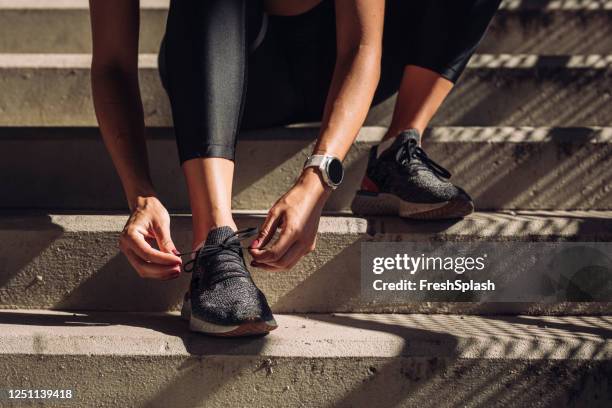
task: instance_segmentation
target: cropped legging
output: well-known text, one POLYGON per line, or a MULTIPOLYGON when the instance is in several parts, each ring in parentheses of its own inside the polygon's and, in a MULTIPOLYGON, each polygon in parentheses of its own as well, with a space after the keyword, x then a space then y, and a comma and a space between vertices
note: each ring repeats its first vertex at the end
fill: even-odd
MULTIPOLYGON (((233 160, 238 130, 279 126, 297 122, 320 121, 332 76, 336 57, 335 11, 333 0, 324 0, 308 12, 295 16, 270 16, 265 14, 261 0, 171 0, 166 32, 159 56, 160 74, 170 100, 180 159, 181 163, 194 158, 220 157, 233 160)), ((380 80, 373 103, 383 100, 397 92, 405 65, 416 65, 436 72, 453 82, 457 80, 477 46, 501 0, 386 0, 386 7, 380 80)))

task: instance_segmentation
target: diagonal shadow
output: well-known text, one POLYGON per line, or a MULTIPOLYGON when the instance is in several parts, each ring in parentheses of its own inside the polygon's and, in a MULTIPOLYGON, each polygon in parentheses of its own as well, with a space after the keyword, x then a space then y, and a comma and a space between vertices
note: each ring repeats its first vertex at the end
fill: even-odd
POLYGON ((503 128, 492 129, 474 128, 469 135, 473 139, 480 141, 490 136, 507 140, 507 149, 496 149, 495 143, 464 144, 451 141, 435 145, 431 152, 433 157, 437 157, 457 173, 457 182, 473 194, 477 206, 481 209, 518 208, 538 208, 571 209, 587 207, 591 209, 607 209, 612 198, 610 191, 606 164, 611 154, 607 144, 595 143, 602 130, 590 128, 557 128, 546 130, 544 143, 536 142, 542 129, 521 128, 510 134, 503 128), (498 131, 498 135, 492 135, 491 131, 498 131), (490 168, 485 174, 482 168, 490 168))
POLYGON ((307 155, 306 148, 315 141, 318 131, 318 127, 305 126, 303 127, 284 127, 241 132, 238 136, 239 148, 236 153, 236 168, 233 187, 234 197, 276 170, 283 167, 284 163, 303 152, 307 155), (252 160, 257 160, 257 172, 253 171, 252 160), (272 141, 276 143, 264 143, 265 151, 262 150, 262 141, 272 141), (241 163, 252 163, 248 165, 241 166, 241 163))
MULTIPOLYGON (((451 407, 530 406, 535 401, 542 407, 581 406, 588 391, 590 373, 601 373, 612 372, 609 361, 595 361, 579 359, 576 355, 579 345, 565 352, 565 361, 554 359, 555 347, 545 348, 535 339, 528 340, 528 347, 520 350, 512 349, 509 342, 500 350, 501 344, 494 337, 500 335, 530 339, 529 329, 522 327, 523 321, 510 321, 518 324, 512 328, 518 333, 506 331, 505 326, 497 326, 495 330, 489 331, 486 326, 477 328, 490 337, 486 343, 462 340, 450 334, 430 331, 423 327, 404 327, 393 322, 393 315, 387 315, 383 319, 340 315, 311 315, 313 319, 365 330, 381 331, 401 337, 405 345, 398 354, 402 359, 372 361, 369 369, 371 376, 345 394, 342 399, 334 403, 333 407, 358 407, 362 406, 395 407, 401 406, 426 408, 451 407), (405 381, 396 382, 397 373, 405 377, 405 381), (572 375, 566 376, 567 366, 571 367, 572 375), (500 358, 500 354, 514 357, 508 359, 500 358), (472 355, 474 346, 480 354, 472 355), (531 354, 539 357, 530 360, 531 354)), ((607 346, 602 342, 591 350, 592 356, 605 355, 607 346)), ((605 402, 596 396, 589 406, 605 406, 605 402)), ((582 327, 574 333, 584 333, 589 330, 582 327)))
MULTIPOLYGON (((178 316, 165 314, 113 313, 58 315, 16 312, 2 312, 0 316, 0 324, 7 324, 41 326, 68 326, 72 327, 111 326, 116 325, 132 327, 141 327, 180 338, 189 356, 159 356, 160 359, 167 359, 167 369, 163 371, 164 378, 158 378, 160 390, 147 400, 140 402, 141 406, 152 407, 185 407, 204 406, 206 401, 225 387, 227 382, 234 379, 231 375, 221 374, 225 368, 223 363, 216 356, 258 356, 268 341, 267 337, 233 338, 224 339, 207 336, 189 331, 187 323, 178 316), (220 375, 210 378, 204 374, 212 367, 218 367, 220 375)), ((148 356, 127 356, 129 373, 135 373, 140 369, 147 369, 148 356)), ((240 369, 253 371, 252 362, 246 359, 233 359, 230 363, 234 371, 240 369)), ((104 370, 98 363, 97 369, 104 370)), ((113 368, 113 374, 116 374, 117 368, 113 368)))
MULTIPOLYGON (((598 337, 603 340, 612 338, 612 330, 605 327, 597 327, 587 324, 583 324, 581 325, 569 322, 561 322, 557 320, 553 321, 544 317, 530 316, 522 316, 483 316, 483 318, 493 320, 516 324, 533 326, 543 328, 554 328, 570 332, 574 334, 586 334, 598 337)), ((577 319, 584 318, 584 316, 574 318, 577 319)))
POLYGON ((188 287, 190 276, 183 274, 177 279, 169 281, 160 281, 149 279, 143 279, 134 272, 123 254, 119 253, 114 256, 99 269, 92 274, 53 305, 53 309, 62 310, 88 310, 102 311, 111 310, 115 311, 136 312, 142 311, 159 312, 176 309, 188 287))
POLYGON ((44 269, 44 265, 37 265, 36 261, 44 251, 50 247, 52 243, 64 234, 64 229, 58 225, 53 223, 48 215, 22 217, 18 214, 4 213, 0 222, 0 262, 0 304, 6 305, 11 304, 19 304, 19 301, 10 301, 22 295, 11 287, 23 287, 27 290, 39 284, 39 269, 44 269), (19 239, 15 239, 15 232, 19 232, 19 239), (18 274, 19 270, 28 272, 18 274), (13 282, 16 278, 20 282, 13 282))

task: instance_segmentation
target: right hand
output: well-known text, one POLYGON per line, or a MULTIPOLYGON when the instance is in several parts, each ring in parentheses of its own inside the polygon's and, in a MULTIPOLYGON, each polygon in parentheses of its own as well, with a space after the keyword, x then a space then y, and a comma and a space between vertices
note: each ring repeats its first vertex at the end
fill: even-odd
POLYGON ((146 197, 138 197, 133 210, 122 232, 120 239, 120 248, 141 277, 162 280, 167 280, 176 278, 180 275, 182 262, 181 258, 177 256, 178 252, 171 238, 170 231, 170 217, 166 209, 156 197, 150 196, 146 197), (154 248, 148 241, 156 241, 159 250, 154 248))

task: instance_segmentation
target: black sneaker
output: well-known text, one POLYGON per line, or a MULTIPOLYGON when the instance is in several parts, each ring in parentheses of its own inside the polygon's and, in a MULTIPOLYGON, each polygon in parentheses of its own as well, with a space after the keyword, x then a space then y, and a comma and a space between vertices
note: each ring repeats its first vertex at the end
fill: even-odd
POLYGON ((277 327, 271 311, 264 294, 258 289, 246 267, 240 241, 254 235, 258 231, 254 228, 235 232, 228 226, 211 230, 203 247, 197 251, 195 258, 185 264, 185 271, 193 273, 189 291, 185 296, 181 316, 189 320, 191 330, 217 336, 243 336, 265 334, 277 327))
POLYGON ((380 144, 371 149, 366 172, 362 184, 351 205, 352 212, 359 215, 393 215, 416 219, 450 219, 464 217, 474 211, 473 201, 465 191, 448 181, 451 175, 447 170, 430 159, 420 146, 420 135, 416 129, 403 131, 388 148, 379 154, 380 144))

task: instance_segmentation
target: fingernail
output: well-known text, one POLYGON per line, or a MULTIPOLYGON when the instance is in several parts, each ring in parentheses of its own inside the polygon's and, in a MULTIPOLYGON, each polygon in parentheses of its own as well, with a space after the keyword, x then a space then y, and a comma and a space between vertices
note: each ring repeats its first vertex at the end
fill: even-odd
POLYGON ((173 254, 178 256, 180 253, 177 249, 173 249, 172 252, 173 254))
POLYGON ((256 240, 252 242, 251 247, 252 248, 258 248, 260 241, 261 240, 257 239, 256 240))

